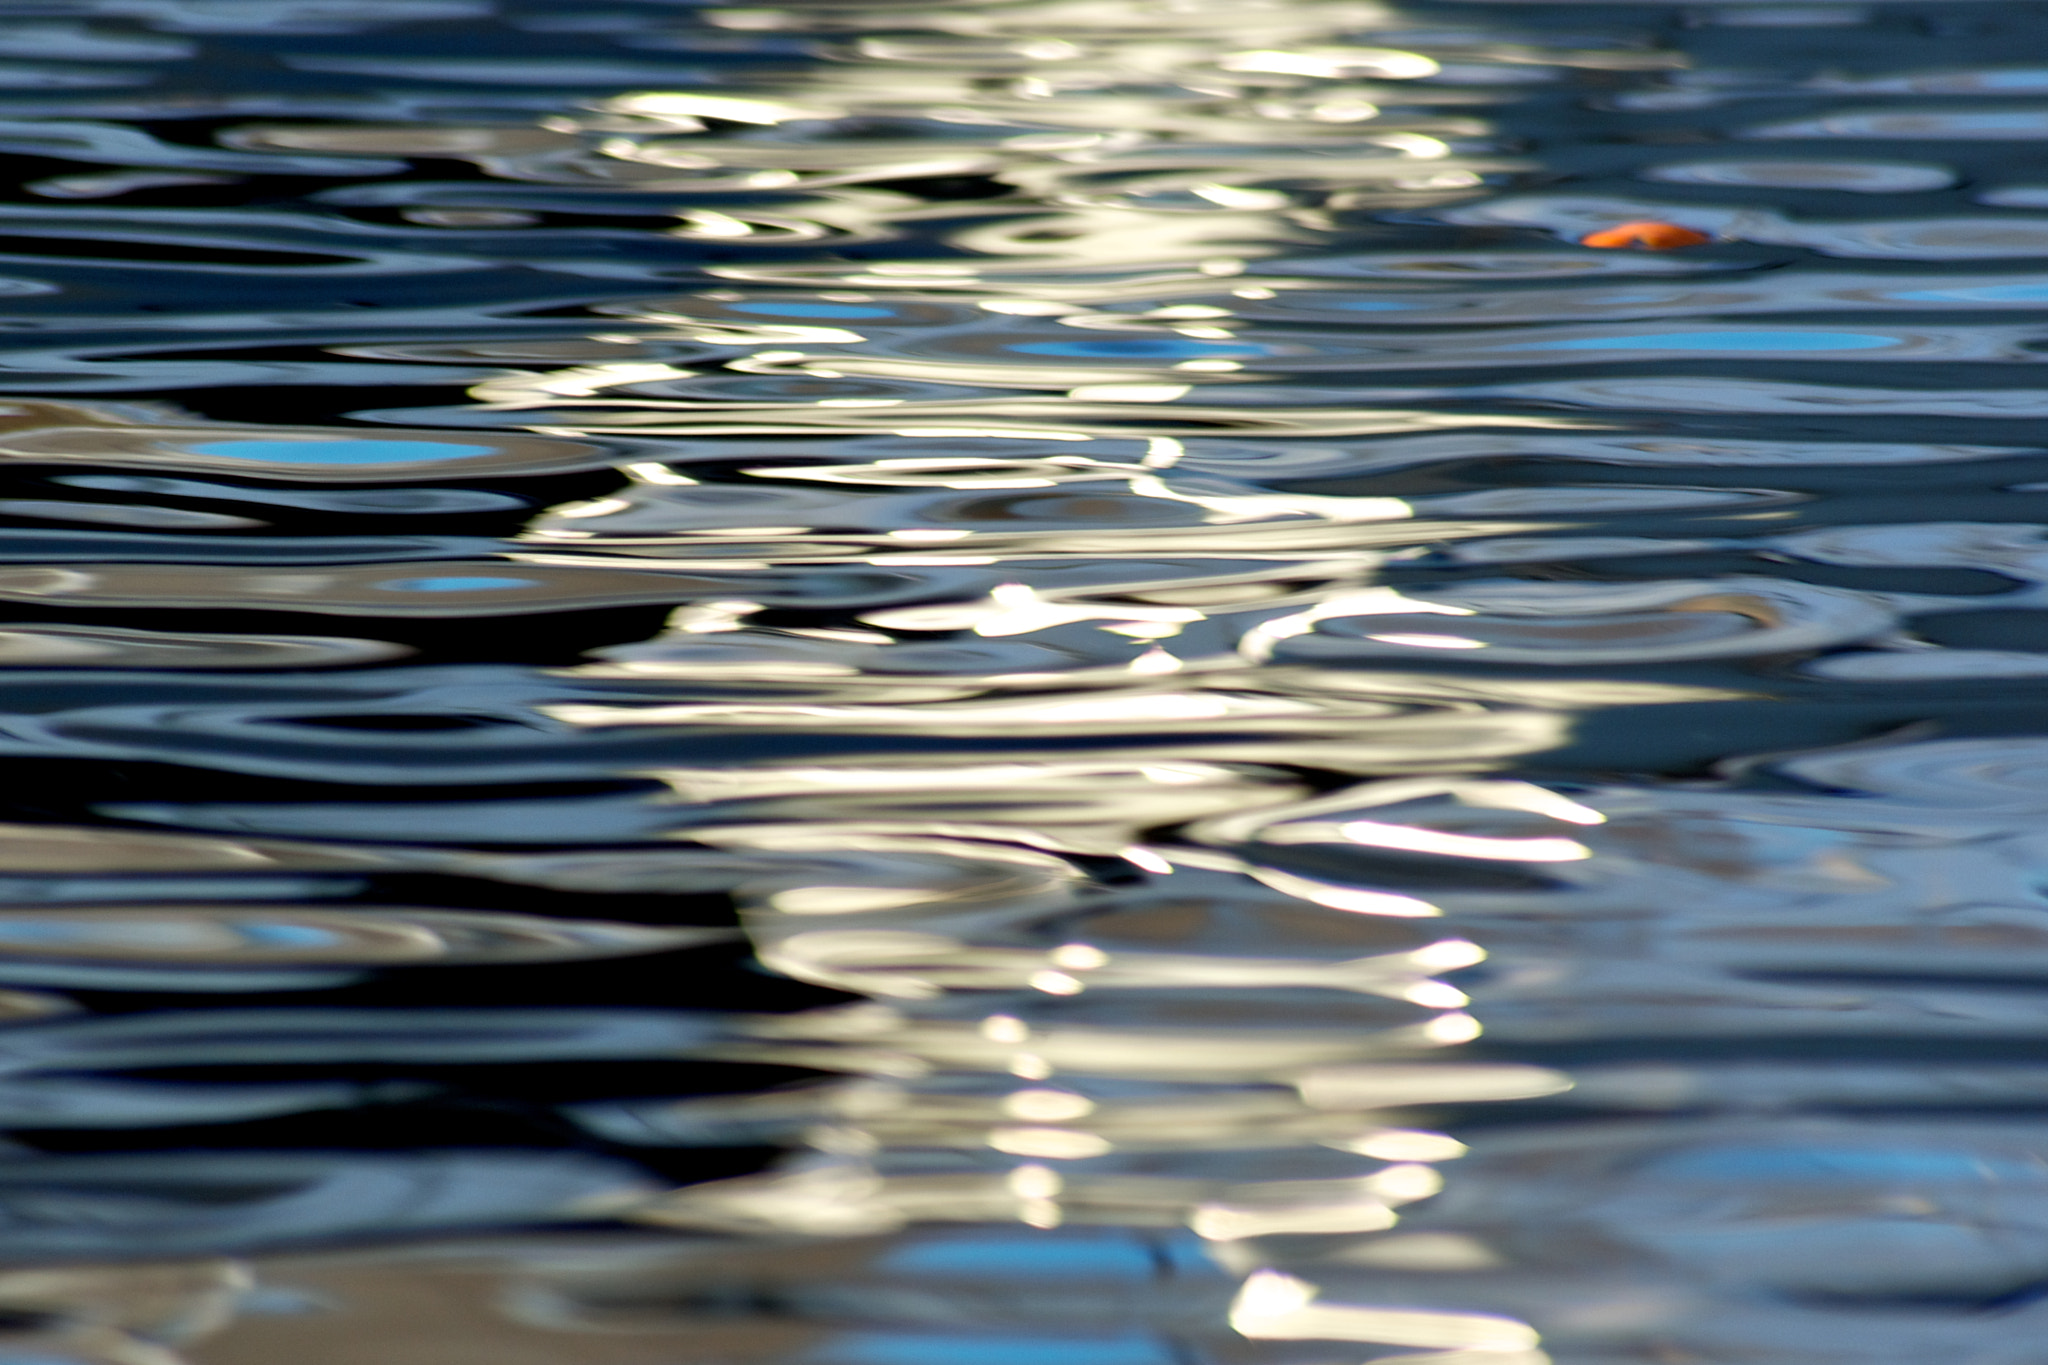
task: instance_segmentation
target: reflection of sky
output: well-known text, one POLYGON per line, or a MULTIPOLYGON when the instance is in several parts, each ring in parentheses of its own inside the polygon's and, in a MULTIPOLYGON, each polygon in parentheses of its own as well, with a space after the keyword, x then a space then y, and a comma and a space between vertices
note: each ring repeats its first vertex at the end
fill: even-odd
POLYGON ((462 576, 392 580, 375 584, 377 588, 395 591, 428 592, 459 592, 497 590, 535 586, 539 586, 535 580, 507 577, 462 576))
POLYGON ((352 440, 234 440, 191 445, 188 449, 200 455, 260 461, 307 464, 377 464, 456 459, 494 453, 498 447, 447 442, 391 439, 356 439, 352 440))
POLYGON ((1740 351, 1786 351, 1861 350, 1898 345, 1898 338, 1880 335, 1806 332, 1754 332, 1732 331, 1591 337, 1533 343, 1520 343, 1498 348, 1509 350, 1611 350, 1740 351))
POLYGON ((1960 286, 1950 288, 1901 291, 1886 297, 1913 301, 1998 302, 2048 301, 2048 284, 2028 282, 2028 284, 1960 286))
POLYGON ((1715 1147, 1683 1153, 1654 1162, 1649 1171, 1665 1178, 1730 1181, 1887 1183, 2020 1181, 2035 1186, 2048 1179, 2048 1168, 1965 1150, 1798 1147, 1715 1147))
POLYGON ((884 1269, 903 1274, 929 1274, 983 1277, 1083 1277, 1150 1278, 1160 1273, 1156 1250, 1126 1234, 1094 1231, 1064 1235, 957 1237, 916 1241, 890 1253, 882 1262, 884 1269))
POLYGON ((1222 343, 1173 338, 1133 338, 1125 339, 1014 343, 1005 348, 1019 353, 1082 358, 1150 358, 1169 359, 1263 355, 1269 348, 1245 343, 1222 343))

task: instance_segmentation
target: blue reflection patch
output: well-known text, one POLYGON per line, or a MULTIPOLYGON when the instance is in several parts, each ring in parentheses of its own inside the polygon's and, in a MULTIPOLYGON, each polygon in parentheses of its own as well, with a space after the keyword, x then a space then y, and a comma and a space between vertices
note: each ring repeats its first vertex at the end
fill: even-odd
POLYGON ((1373 311, 1410 310, 1425 306, 1421 304, 1375 300, 1320 301, 1319 306, 1328 307, 1349 311, 1373 311))
POLYGON ((1018 343, 1008 346, 1008 350, 1025 354, 1096 358, 1179 359, 1206 357, 1251 356, 1266 354, 1266 348, 1240 343, 1217 343, 1178 338, 1141 338, 1018 343))
POLYGON ((1944 113, 1938 115, 1940 131, 1959 134, 1975 131, 2017 130, 2031 132, 2044 127, 2044 120, 2041 113, 2029 110, 2017 110, 2008 112, 1944 113))
MULTIPOLYGON (((147 945, 152 942, 157 927, 146 921, 139 925, 100 921, 12 920, 0 925, 0 944, 92 947, 138 939, 147 945)), ((313 926, 259 921, 230 923, 229 927, 248 942, 275 947, 324 947, 344 941, 339 934, 313 926)), ((165 917, 174 921, 176 910, 165 910, 165 917)), ((193 919, 190 924, 207 925, 204 919, 193 919)))
POLYGON ((1726 1148, 1681 1154, 1655 1164, 1652 1169, 1658 1176, 1708 1180, 1825 1182, 2026 1180, 2035 1184, 2048 1178, 2048 1169, 1963 1151, 1931 1149, 1839 1149, 1780 1147, 1726 1148))
POLYGON ((0 925, 0 942, 9 942, 35 944, 72 943, 91 940, 96 936, 92 926, 65 922, 15 920, 0 925))
POLYGON ((1027 1276, 1031 1277, 1150 1278, 1160 1273, 1158 1263, 1145 1246, 1127 1238, 1017 1235, 936 1240, 908 1246, 888 1254, 880 1264, 891 1273, 993 1277, 1027 1276))
POLYGON ((1601 337, 1513 345, 1499 348, 1505 350, 1590 350, 1601 349, 1634 350, 1643 349, 1705 351, 1786 351, 1863 350, 1897 345, 1897 338, 1865 334, 1805 332, 1702 332, 1601 337))
POLYGON ((537 580, 505 577, 463 577, 452 576, 440 578, 417 578, 386 581, 374 585, 380 589, 417 592, 460 592, 496 590, 540 586, 537 580))
POLYGON ((458 459, 496 453, 499 447, 432 441, 381 439, 319 441, 257 440, 222 441, 188 447, 195 454, 218 457, 298 464, 377 464, 419 462, 458 459))
POLYGON ((838 1365, 1172 1365, 1174 1357, 1160 1342, 1150 1338, 1130 1335, 1112 1338, 1004 1336, 930 1333, 858 1332, 828 1343, 815 1355, 838 1365))
POLYGON ((341 936, 331 931, 312 926, 244 921, 234 926, 244 938, 250 942, 274 947, 321 947, 341 942, 341 936))
POLYGON ((1994 70, 1971 72, 1971 82, 1974 87, 1986 89, 2040 91, 2048 88, 2048 73, 2038 69, 1994 70))
POLYGON ((1885 296, 1901 300, 1930 301, 2033 301, 2048 300, 2048 283, 2035 283, 1948 289, 1904 291, 1885 296))
POLYGON ((827 303, 758 301, 727 304, 728 311, 749 314, 776 316, 855 319, 866 318, 886 318, 894 315, 894 310, 882 307, 827 303))

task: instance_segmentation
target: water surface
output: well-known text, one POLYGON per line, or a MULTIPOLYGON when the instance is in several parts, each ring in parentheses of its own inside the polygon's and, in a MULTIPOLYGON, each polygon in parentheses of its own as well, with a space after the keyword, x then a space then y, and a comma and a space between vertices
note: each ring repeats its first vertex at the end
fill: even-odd
POLYGON ((1813 4, 1119 0, 724 7, 642 0, 4 0, 0 8, 0 1209, 0 1365, 2042 1365, 2048 1265, 2048 594, 2048 4, 1935 0, 1813 4), (1580 238, 1649 219, 1710 239, 1673 251, 1588 249, 1580 238))

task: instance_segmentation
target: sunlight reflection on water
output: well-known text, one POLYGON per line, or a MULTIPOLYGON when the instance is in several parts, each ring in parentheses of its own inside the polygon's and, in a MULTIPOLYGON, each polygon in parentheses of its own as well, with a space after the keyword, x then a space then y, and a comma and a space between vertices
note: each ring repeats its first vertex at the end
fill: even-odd
POLYGON ((2031 1365, 2047 1257, 2047 740, 2032 680, 2048 676, 2048 448, 2034 445, 2048 335, 2048 203, 2026 149, 2046 136, 2048 5, 1951 0, 1801 5, 1461 0, 692 8, 661 0, 41 0, 0 14, 0 139, 21 190, 0 218, 0 751, 15 775, 0 834, 0 1359, 40 1365, 646 1365, 1741 1365, 2031 1365))

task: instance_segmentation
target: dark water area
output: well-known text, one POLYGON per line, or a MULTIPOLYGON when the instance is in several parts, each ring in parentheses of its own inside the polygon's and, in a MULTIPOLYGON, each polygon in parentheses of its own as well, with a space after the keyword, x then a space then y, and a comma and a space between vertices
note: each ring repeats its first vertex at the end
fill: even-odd
POLYGON ((663 0, 0 0, 0 1365, 2048 1365, 2048 353, 2048 3, 1081 0, 724 7, 663 0), (1594 245, 1645 222, 1664 245, 1594 245))

